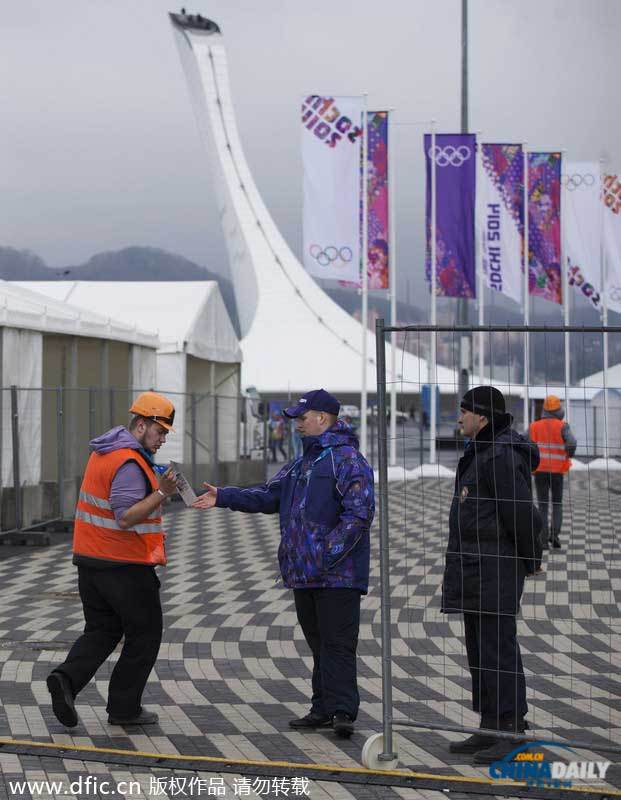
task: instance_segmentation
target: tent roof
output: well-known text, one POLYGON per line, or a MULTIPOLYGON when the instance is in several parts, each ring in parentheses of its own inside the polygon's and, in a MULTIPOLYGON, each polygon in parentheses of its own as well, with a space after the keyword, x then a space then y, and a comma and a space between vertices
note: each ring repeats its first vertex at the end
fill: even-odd
MULTIPOLYGON (((606 378, 606 385, 608 388, 621 389, 621 363, 619 363, 608 367, 606 378)), ((600 389, 604 389, 604 374, 602 370, 585 377, 578 382, 581 387, 588 387, 600 389)))
POLYGON ((241 361, 241 350, 216 281, 127 282, 107 281, 63 281, 39 282, 19 283, 19 286, 29 286, 44 294, 86 309, 112 309, 116 318, 157 332, 160 342, 158 352, 183 352, 205 360, 232 363, 241 361))
POLYGON ((44 333, 62 334, 122 341, 157 349, 159 342, 157 335, 151 328, 144 329, 135 321, 128 323, 119 319, 64 302, 48 294, 37 291, 34 283, 19 283, 0 280, 0 326, 12 327, 40 331, 44 333))

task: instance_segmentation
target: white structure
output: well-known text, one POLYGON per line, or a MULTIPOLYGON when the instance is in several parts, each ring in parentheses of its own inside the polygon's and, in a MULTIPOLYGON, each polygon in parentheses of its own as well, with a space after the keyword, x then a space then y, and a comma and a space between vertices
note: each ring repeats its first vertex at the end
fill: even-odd
MULTIPOLYGON (((254 386, 263 394, 297 393, 320 385, 338 394, 353 394, 361 391, 361 357, 362 327, 356 320, 330 299, 306 272, 276 227, 256 187, 243 152, 235 121, 223 38, 217 24, 200 17, 170 14, 201 135, 207 147, 229 256, 241 328, 243 359, 243 387, 254 386)), ((399 352, 396 357, 400 393, 417 393, 428 380, 426 363, 412 354, 399 352)), ((367 336, 367 390, 376 391, 375 335, 369 332, 367 336)), ((445 394, 454 394, 458 383, 452 370, 437 368, 437 380, 445 394)), ((391 363, 390 351, 387 347, 387 365, 391 363)))
POLYGON ((236 461, 238 452, 239 438, 240 348, 216 281, 186 282, 181 281, 161 282, 55 281, 22 283, 49 297, 89 310, 113 309, 114 315, 128 325, 152 328, 158 335, 158 346, 154 372, 142 375, 141 390, 153 388, 169 396, 176 405, 175 432, 159 452, 158 461, 173 459, 181 463, 190 463, 192 445, 198 463, 209 463, 216 429, 218 430, 217 451, 220 461, 236 461), (216 414, 211 396, 218 397, 216 414))
POLYGON ((41 517, 43 497, 42 483, 56 484, 59 479, 59 441, 63 444, 64 499, 67 510, 75 500, 75 478, 83 466, 87 455, 89 434, 94 424, 113 418, 116 412, 127 418, 128 398, 134 388, 139 386, 145 375, 155 376, 155 353, 159 343, 156 333, 53 299, 12 283, 0 281, 0 321, 2 382, 1 471, 1 488, 12 487, 14 482, 13 465, 11 386, 17 387, 17 433, 19 437, 19 468, 20 484, 28 494, 24 522, 41 517), (125 391, 113 398, 107 387, 123 386, 125 391), (106 403, 101 403, 101 388, 106 388, 106 403), (100 394, 94 398, 88 387, 100 394))

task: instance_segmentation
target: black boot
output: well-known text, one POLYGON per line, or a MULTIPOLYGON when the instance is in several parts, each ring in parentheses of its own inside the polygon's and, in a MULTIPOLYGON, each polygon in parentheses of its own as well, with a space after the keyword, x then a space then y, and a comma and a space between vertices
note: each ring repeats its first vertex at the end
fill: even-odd
POLYGON ((493 744, 485 749, 479 751, 474 754, 474 762, 478 764, 491 764, 504 758, 526 741, 525 740, 518 735, 528 729, 528 723, 523 719, 519 719, 515 721, 512 718, 507 720, 500 720, 498 726, 498 731, 509 732, 513 731, 518 734, 516 737, 506 738, 496 738, 493 744))
POLYGON ((289 726, 296 730, 314 730, 314 729, 330 725, 332 721, 331 716, 319 714, 313 711, 303 717, 298 719, 289 720, 289 726))
POLYGON ((477 753, 492 746, 497 741, 496 737, 486 734, 476 733, 464 740, 456 742, 450 742, 449 749, 450 753, 469 754, 477 753))

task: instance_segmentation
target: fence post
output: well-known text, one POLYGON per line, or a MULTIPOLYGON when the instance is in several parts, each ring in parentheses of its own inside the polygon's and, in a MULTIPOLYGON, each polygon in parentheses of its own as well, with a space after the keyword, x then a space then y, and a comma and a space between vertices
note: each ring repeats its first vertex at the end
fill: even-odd
POLYGON ((420 466, 422 467, 424 460, 424 420, 422 408, 422 403, 421 408, 419 416, 419 452, 420 466))
POLYGON ((378 757, 378 761, 393 761, 397 756, 393 747, 392 724, 392 675, 390 574, 389 549, 388 481, 387 476, 388 464, 386 408, 386 361, 384 320, 379 318, 376 322, 376 352, 378 427, 379 518, 380 526, 380 581, 381 615, 382 665, 382 707, 383 729, 383 751, 378 757))
POLYGON ((238 463, 241 459, 241 431, 240 427, 241 423, 241 399, 239 394, 237 394, 236 399, 236 429, 236 440, 235 438, 236 444, 235 446, 236 460, 238 463))
POLYGON ((214 393, 214 411, 213 415, 214 419, 214 435, 212 444, 214 468, 215 479, 217 484, 219 480, 219 451, 218 432, 219 428, 218 411, 218 397, 217 393, 214 393))
POLYGON ((268 448, 268 426, 269 404, 266 399, 263 403, 264 407, 263 414, 263 460, 266 481, 267 479, 268 448))
POLYGON ((64 453, 65 449, 64 434, 64 426, 63 409, 64 403, 63 390, 63 386, 57 386, 57 456, 58 462, 57 466, 58 472, 58 500, 59 518, 64 520, 64 453))
POLYGON ((95 391, 96 391, 94 387, 90 387, 89 390, 89 441, 96 437, 95 422, 96 405, 95 400, 95 391))
POLYGON ((248 403, 242 396, 242 408, 243 432, 243 458, 245 459, 251 457, 248 450, 248 442, 249 414, 248 403))
POLYGON ((110 427, 111 429, 114 425, 115 401, 114 389, 112 386, 109 390, 109 405, 110 427))
POLYGON ((22 506, 19 451, 19 426, 18 394, 17 385, 11 385, 11 414, 13 478, 15 501, 15 528, 21 530, 23 525, 22 506))
POLYGON ((191 415, 190 419, 191 431, 191 477, 192 485, 195 489, 198 485, 197 466, 197 442, 196 438, 197 434, 197 423, 196 416, 197 410, 196 397, 195 393, 191 393, 191 415))

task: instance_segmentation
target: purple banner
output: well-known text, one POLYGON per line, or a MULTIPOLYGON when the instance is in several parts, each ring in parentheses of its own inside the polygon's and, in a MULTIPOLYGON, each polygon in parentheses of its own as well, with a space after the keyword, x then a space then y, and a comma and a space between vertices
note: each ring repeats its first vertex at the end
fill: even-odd
POLYGON ((528 232, 529 294, 538 296, 556 303, 562 303, 560 219, 561 175, 561 153, 556 152, 538 153, 533 152, 528 154, 528 203, 529 223, 528 232))
MULTIPOLYGON (((369 111, 368 116, 367 178, 368 227, 367 232, 367 269, 369 289, 389 289, 389 227, 388 204, 388 111, 369 111)), ((355 282, 351 281, 339 281, 341 286, 360 288, 361 280, 355 282)), ((360 208, 360 229, 362 232, 363 206, 361 201, 360 208)), ((363 160, 361 156, 361 184, 363 171, 363 160)))
POLYGON ((368 112, 368 155, 367 160, 368 184, 368 289, 389 289, 389 229, 388 206, 388 112, 368 112))
POLYGON ((436 283, 435 292, 437 296, 474 298, 476 294, 475 265, 475 177, 476 173, 475 136, 471 134, 436 134, 435 139, 435 153, 431 152, 432 137, 427 133, 424 138, 427 184, 426 213, 427 244, 426 267, 427 280, 431 283, 431 237, 432 233, 431 194, 432 168, 435 162, 436 204, 436 283))

